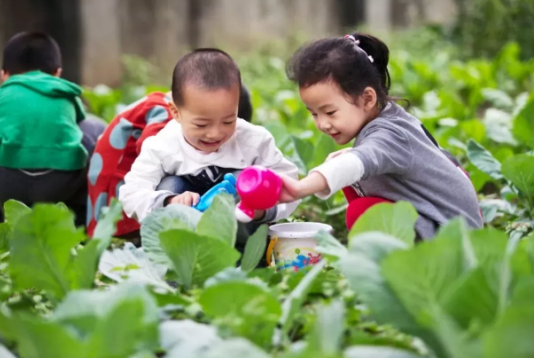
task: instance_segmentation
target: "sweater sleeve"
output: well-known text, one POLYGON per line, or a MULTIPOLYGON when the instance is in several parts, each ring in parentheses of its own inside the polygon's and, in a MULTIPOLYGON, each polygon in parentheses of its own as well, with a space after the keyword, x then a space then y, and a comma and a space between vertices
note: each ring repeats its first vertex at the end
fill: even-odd
POLYGON ((155 190, 165 175, 162 164, 162 159, 156 145, 158 140, 154 136, 146 139, 140 154, 134 162, 130 171, 124 178, 125 182, 120 188, 119 199, 123 205, 123 209, 127 216, 136 219, 140 222, 152 211, 156 208, 163 207, 164 199, 174 194, 169 191, 161 191, 155 190))
POLYGON ((357 146, 348 152, 333 159, 312 170, 318 172, 324 176, 328 184, 329 190, 316 194, 319 198, 326 199, 336 192, 360 180, 378 175, 387 174, 391 174, 404 175, 409 169, 413 158, 408 140, 403 132, 397 129, 386 126, 378 126, 365 134, 365 136, 357 146))
MULTIPOLYGON (((298 179, 298 169, 295 164, 286 159, 278 148, 276 147, 274 139, 270 132, 266 130, 262 141, 259 146, 259 157, 255 164, 263 166, 272 170, 276 173, 286 175, 293 178, 298 179)), ((284 204, 280 204, 268 210, 267 211, 264 218, 259 222, 264 223, 275 222, 289 217, 297 207, 300 201, 295 201, 295 202, 284 204)))

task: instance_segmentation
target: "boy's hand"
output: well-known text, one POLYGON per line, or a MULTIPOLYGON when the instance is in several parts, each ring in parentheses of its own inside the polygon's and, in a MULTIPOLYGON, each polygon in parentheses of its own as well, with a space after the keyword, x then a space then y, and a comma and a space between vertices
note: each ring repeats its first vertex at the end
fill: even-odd
POLYGON ((183 193, 167 199, 166 201, 166 205, 179 204, 187 206, 193 206, 197 205, 200 199, 200 195, 197 193, 189 192, 185 192, 183 193))
POLYGON ((256 221, 261 220, 265 217, 266 211, 264 210, 255 210, 254 220, 256 221))

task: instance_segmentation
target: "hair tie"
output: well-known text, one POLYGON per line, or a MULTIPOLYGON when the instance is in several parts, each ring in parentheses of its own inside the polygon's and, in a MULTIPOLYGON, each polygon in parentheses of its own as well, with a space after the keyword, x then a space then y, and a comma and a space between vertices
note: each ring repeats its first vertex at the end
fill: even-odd
POLYGON ((353 35, 345 35, 344 38, 349 40, 353 42, 358 50, 363 52, 372 64, 373 62, 374 64, 374 58, 368 54, 365 50, 360 47, 360 41, 356 39, 353 35))

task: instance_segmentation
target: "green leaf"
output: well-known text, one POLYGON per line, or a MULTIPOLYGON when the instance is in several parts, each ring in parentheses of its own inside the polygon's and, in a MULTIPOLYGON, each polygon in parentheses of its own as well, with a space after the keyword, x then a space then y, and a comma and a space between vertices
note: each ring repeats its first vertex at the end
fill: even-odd
POLYGON ((235 209, 235 199, 230 195, 222 194, 215 197, 211 205, 202 216, 196 230, 199 235, 216 238, 222 240, 232 247, 235 246, 237 230, 237 222, 234 215, 235 209))
MULTIPOLYGON (((84 352, 85 348, 82 342, 77 340, 74 334, 58 323, 39 320, 28 317, 20 317, 20 318, 12 320, 11 324, 17 332, 17 346, 20 356, 26 358, 73 358, 73 352, 84 352), (52 342, 62 342, 59 344, 49 344, 52 342)), ((77 357, 91 357, 86 353, 82 353, 77 357)))
POLYGON ((511 116, 509 113, 493 108, 491 108, 486 111, 484 118, 484 122, 486 129, 487 137, 496 142, 502 144, 508 144, 513 146, 517 146, 517 142, 512 135, 512 121, 511 116))
MULTIPOLYGON (((243 271, 239 268, 230 267, 216 274, 212 277, 207 280, 204 285, 204 288, 206 288, 226 282, 235 281, 250 281, 254 279, 249 280, 246 272, 243 271)), ((256 279, 260 281, 260 279, 256 279)))
POLYGON ((387 347, 369 346, 356 346, 347 349, 344 353, 344 358, 420 358, 422 357, 413 353, 394 348, 387 347))
POLYGON ((415 232, 414 228, 418 215, 413 206, 409 203, 400 201, 394 204, 385 203, 376 205, 368 209, 358 220, 351 229, 349 236, 349 241, 358 234, 373 231, 379 231, 393 236, 411 245, 415 242, 415 232))
POLYGON ((277 298, 273 296, 266 290, 256 285, 245 282, 226 282, 207 288, 200 296, 199 301, 205 313, 212 318, 216 320, 217 325, 230 329, 234 335, 246 338, 258 345, 263 347, 267 347, 271 344, 271 340, 277 323, 281 315, 282 310, 277 298))
POLYGON ((280 332, 274 339, 274 344, 280 344, 287 334, 295 316, 300 309, 312 287, 312 285, 322 271, 326 264, 326 260, 321 260, 318 264, 314 265, 306 275, 292 291, 284 301, 282 305, 282 314, 280 319, 279 326, 282 327, 280 332))
MULTIPOLYGON (((235 357, 258 358, 267 358, 272 357, 254 345, 250 341, 243 339, 235 338, 216 343, 206 352, 198 356, 198 358, 222 358, 235 357)), ((182 358, 182 356, 178 356, 175 358, 182 358)))
POLYGON ((199 323, 189 320, 181 320, 179 321, 166 321, 161 323, 159 327, 160 341, 160 345, 166 352, 165 358, 196 358, 208 351, 216 344, 223 341, 218 335, 215 327, 199 323))
POLYGON ((136 248, 132 243, 126 243, 122 249, 116 249, 112 251, 106 251, 102 256, 99 263, 99 271, 107 277, 117 282, 122 282, 126 280, 143 284, 150 285, 156 288, 162 289, 167 292, 174 292, 175 290, 167 284, 163 278, 166 272, 166 266, 157 266, 150 261, 142 248, 136 248))
POLYGON ((123 217, 122 206, 120 202, 116 199, 112 199, 110 207, 103 208, 101 213, 93 235, 93 240, 98 240, 99 242, 97 251, 99 256, 110 246, 112 238, 116 230, 116 223, 123 217))
POLYGON ((483 146, 471 139, 470 139, 468 143, 468 148, 467 155, 470 161, 480 170, 485 173, 489 175, 494 179, 498 180, 502 179, 501 167, 501 163, 494 158, 490 152, 486 150, 483 146))
POLYGON ((309 349, 320 352, 325 356, 331 356, 339 353, 344 338, 345 322, 345 307, 343 302, 339 300, 335 300, 329 306, 321 306, 317 311, 317 319, 313 330, 309 338, 309 349))
POLYGON ((240 254, 225 242, 219 239, 198 235, 199 234, 186 230, 176 229, 160 233, 161 247, 168 256, 172 263, 172 267, 178 276, 179 282, 187 288, 191 288, 195 285, 201 285, 209 278, 228 267, 234 266, 239 258, 240 254))
POLYGON ((318 244, 316 251, 326 257, 327 257, 330 262, 333 262, 340 258, 344 257, 348 252, 347 248, 343 245, 335 238, 327 232, 319 232, 316 237, 318 244))
POLYGON ((503 316, 496 325, 487 331, 483 338, 484 357, 491 358, 511 357, 518 358, 529 358, 534 356, 534 342, 531 338, 531 334, 534 330, 534 307, 531 302, 532 297, 530 297, 529 304, 518 305, 509 307, 503 316))
POLYGON ((65 296, 69 290, 77 288, 89 288, 93 282, 87 278, 95 275, 97 263, 96 247, 97 243, 91 243, 79 252, 78 256, 72 255, 72 249, 85 239, 83 232, 74 228, 72 214, 54 205, 37 204, 34 208, 33 212, 20 218, 13 230, 13 240, 11 240, 11 249, 9 265, 14 285, 17 289, 36 288, 45 290, 59 298, 65 296))
POLYGON ((526 154, 521 154, 509 158, 503 163, 502 172, 505 178, 509 180, 524 194, 532 201, 534 201, 534 157, 526 154))
POLYGON ((248 238, 245 248, 243 257, 241 261, 241 269, 246 272, 249 272, 256 268, 263 256, 264 256, 267 244, 268 229, 268 225, 262 225, 253 235, 248 238))
POLYGON ((514 106, 514 102, 512 98, 508 94, 502 90, 489 88, 482 89, 482 94, 487 101, 488 101, 498 108, 502 109, 509 110, 514 106))
MULTIPOLYGON (((462 251, 462 239, 456 235, 452 237, 438 237, 434 241, 422 243, 408 251, 397 251, 385 258, 382 264, 382 273, 390 286, 408 311, 415 317, 420 317, 424 314, 428 314, 431 307, 438 304, 446 297, 451 288, 464 272, 465 263, 462 251)), ((470 256, 468 256, 468 265, 470 265, 470 256)))
POLYGON ((515 118, 513 124, 513 133, 516 139, 534 149, 534 96, 531 96, 527 103, 515 118))
POLYGON ((125 284, 114 287, 105 292, 91 291, 79 291, 68 295, 64 301, 58 307, 54 315, 50 318, 44 319, 39 317, 27 315, 16 316, 11 319, 10 326, 14 330, 19 353, 23 357, 34 358, 51 358, 55 357, 66 358, 100 358, 128 357, 141 352, 152 351, 158 347, 158 334, 157 330, 158 316, 158 309, 152 297, 143 287, 125 284))
POLYGON ((456 357, 483 358, 480 349, 480 345, 478 340, 472 338, 462 330, 460 328, 452 318, 445 314, 441 308, 437 306, 432 306, 430 313, 433 321, 432 323, 433 329, 447 352, 447 357, 456 357))
POLYGON ((2 223, 0 223, 0 254, 4 253, 9 251, 10 247, 10 245, 9 238, 11 233, 11 229, 10 225, 6 222, 2 223))
POLYGON ((347 279, 352 290, 358 293, 358 298, 369 308, 374 319, 379 323, 392 325, 401 331, 421 338, 438 354, 444 350, 435 336, 429 329, 419 325, 381 274, 381 263, 391 256, 407 248, 406 244, 392 237, 379 233, 367 233, 356 238, 351 243, 350 253, 340 260, 340 269, 347 279))
POLYGON ((70 290, 82 289, 87 288, 91 288, 93 285, 98 265, 99 257, 99 248, 100 242, 96 240, 88 243, 81 249, 77 251, 77 255, 72 260, 68 268, 67 269, 68 279, 70 283, 70 290))
POLYGON ((5 221, 10 224, 13 228, 19 219, 24 216, 32 212, 32 210, 24 204, 18 201, 14 200, 8 200, 4 205, 5 221))
POLYGON ((164 208, 154 210, 142 223, 140 232, 141 236, 142 245, 149 258, 157 265, 164 265, 168 268, 172 268, 172 264, 167 256, 161 248, 159 236, 161 232, 167 231, 173 229, 178 229, 195 230, 201 218, 202 214, 197 210, 190 207, 179 205, 171 205, 164 208))
POLYGON ((349 251, 353 253, 363 254, 370 259, 376 262, 380 262, 391 253, 400 250, 404 250, 409 248, 409 245, 402 241, 392 236, 378 232, 368 232, 366 233, 357 235, 349 244, 349 251))
POLYGON ((335 142, 332 137, 325 135, 321 135, 315 146, 315 150, 313 156, 312 167, 316 167, 322 164, 331 153, 335 152, 338 148, 335 142))

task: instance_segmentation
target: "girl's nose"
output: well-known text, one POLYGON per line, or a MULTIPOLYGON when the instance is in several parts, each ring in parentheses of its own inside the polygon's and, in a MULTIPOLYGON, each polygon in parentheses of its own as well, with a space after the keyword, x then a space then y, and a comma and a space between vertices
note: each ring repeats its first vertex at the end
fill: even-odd
POLYGON ((326 131, 330 129, 331 129, 332 126, 327 119, 321 118, 319 118, 318 121, 318 126, 320 130, 326 131))

